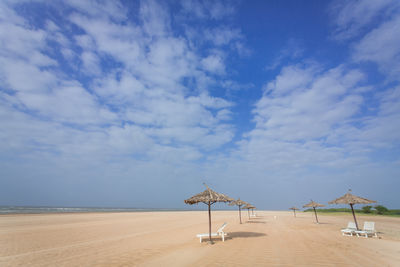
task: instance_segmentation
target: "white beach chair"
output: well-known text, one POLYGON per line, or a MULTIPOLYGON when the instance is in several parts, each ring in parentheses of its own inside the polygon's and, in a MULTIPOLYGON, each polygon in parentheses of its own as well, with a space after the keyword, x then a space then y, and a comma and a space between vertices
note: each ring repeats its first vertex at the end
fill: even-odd
POLYGON ((354 222, 348 222, 347 228, 341 230, 343 236, 353 236, 357 230, 356 225, 354 222))
POLYGON ((366 238, 371 235, 373 237, 378 237, 375 228, 375 223, 373 222, 366 222, 368 221, 364 222, 364 226, 363 230, 358 230, 354 232, 357 234, 357 237, 364 236, 366 238))
MULTIPOLYGON (((221 236, 223 243, 226 235, 227 237, 227 235, 228 234, 223 231, 224 229, 227 225, 226 221, 217 231, 216 233, 211 233, 212 238, 213 237, 217 236, 221 236)), ((209 237, 209 233, 205 233, 203 234, 197 234, 197 238, 198 236, 200 239, 200 243, 202 242, 202 238, 206 238, 209 237)))

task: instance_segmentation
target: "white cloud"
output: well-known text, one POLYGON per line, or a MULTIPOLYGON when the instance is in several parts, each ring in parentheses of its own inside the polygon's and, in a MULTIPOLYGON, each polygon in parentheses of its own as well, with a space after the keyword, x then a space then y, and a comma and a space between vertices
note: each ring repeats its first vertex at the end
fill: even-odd
POLYGON ((355 115, 362 103, 362 96, 352 93, 356 86, 364 78, 359 71, 346 71, 341 67, 321 73, 312 67, 306 68, 289 66, 284 68, 274 81, 269 83, 266 90, 266 94, 259 100, 254 111, 256 115, 256 128, 254 132, 255 135, 261 135, 273 139, 294 141, 325 137, 339 124, 355 115))
POLYGON ((100 17, 104 19, 112 19, 118 21, 124 21, 127 17, 127 10, 123 6, 120 1, 111 1, 113 2, 90 0, 87 1, 75 0, 68 1, 68 5, 76 9, 86 15, 94 17, 100 17))
POLYGON ((89 49, 91 42, 95 41, 97 47, 90 49, 97 49, 101 52, 113 57, 117 61, 122 62, 128 66, 139 60, 141 49, 140 39, 142 41, 142 34, 140 30, 133 25, 125 26, 117 24, 97 18, 91 19, 82 15, 76 14, 70 15, 70 21, 80 27, 86 32, 86 36, 82 36, 80 35, 76 36, 79 45, 82 45, 89 49))
POLYGON ((400 41, 400 2, 393 0, 374 1, 370 0, 362 0, 360 1, 345 1, 334 5, 331 11, 333 15, 336 26, 336 30, 334 34, 335 38, 342 41, 345 40, 353 39, 351 55, 353 60, 360 63, 369 62, 375 62, 382 74, 389 80, 398 80, 400 69, 400 49, 398 44, 400 41))
POLYGON ((335 2, 332 6, 331 12, 334 18, 336 29, 334 33, 334 38, 341 40, 352 38, 360 34, 369 25, 380 16, 389 17, 391 13, 400 7, 399 2, 395 0, 382 0, 378 1, 370 0, 361 0, 357 1, 349 1, 335 2))
POLYGON ((43 116, 48 117, 57 121, 81 124, 101 123, 110 122, 117 117, 116 115, 106 109, 100 107, 93 96, 78 84, 69 84, 64 86, 60 86, 53 89, 51 93, 40 94, 34 93, 18 93, 17 96, 24 105, 31 110, 39 112, 43 116))
POLYGON ((212 97, 207 94, 203 93, 196 97, 189 97, 188 100, 190 104, 200 104, 208 108, 218 109, 223 108, 227 108, 232 106, 232 103, 229 102, 221 98, 213 97, 212 97))
POLYGON ((140 10, 140 16, 143 23, 143 29, 146 34, 152 37, 161 37, 167 35, 170 31, 170 18, 167 12, 165 12, 166 7, 155 1, 152 0, 148 1, 141 1, 140 10))
POLYGON ((17 14, 14 10, 10 4, 14 3, 11 1, 3 1, 1 2, 0 3, 0 19, 7 22, 11 24, 22 25, 25 23, 24 19, 17 14))
POLYGON ((222 58, 218 55, 209 55, 209 56, 203 59, 202 60, 201 62, 203 69, 211 73, 222 74, 225 72, 225 66, 222 58))
POLYGON ((62 55, 67 61, 72 62, 73 62, 73 61, 77 56, 75 52, 71 49, 67 48, 62 48, 60 52, 61 52, 62 55))
MULTIPOLYGON (((58 67, 58 62, 45 53, 49 48, 47 41, 54 39, 54 31, 59 31, 59 29, 54 23, 48 22, 45 26, 51 30, 47 32, 43 29, 32 29, 28 23, 20 24, 13 24, 7 21, 0 24, 1 40, 9 40, 6 42, 1 42, 1 49, 4 53, 0 55, 1 84, 9 90, 14 91, 13 100, 16 106, 20 109, 25 109, 31 112, 36 112, 47 119, 65 122, 71 122, 80 124, 85 123, 92 123, 100 121, 108 120, 114 117, 111 113, 99 107, 91 95, 76 82, 66 79, 62 79, 55 69, 58 67)), ((98 67, 95 61, 88 56, 84 57, 85 66, 93 71, 98 67)), ((68 43, 62 40, 63 45, 68 43)))
POLYGON ((142 128, 137 126, 131 125, 126 125, 122 127, 118 127, 114 126, 107 129, 107 143, 105 143, 109 145, 111 151, 118 151, 117 155, 122 156, 139 155, 146 154, 151 151, 153 146, 155 145, 153 140, 147 135, 145 133, 142 128))
POLYGON ((289 39, 287 43, 278 53, 278 54, 272 62, 266 66, 266 70, 273 70, 280 66, 284 63, 284 60, 291 59, 289 60, 294 60, 300 58, 304 53, 304 49, 305 51, 304 45, 302 41, 297 39, 293 38, 289 39))
POLYGON ((231 1, 223 1, 219 0, 221 1, 208 1, 206 5, 207 6, 209 7, 209 11, 212 18, 215 19, 219 19, 232 15, 235 11, 235 7, 233 6, 231 1))
POLYGON ((312 80, 313 76, 316 71, 312 68, 305 69, 297 66, 287 66, 282 69, 281 74, 278 75, 274 81, 270 82, 266 85, 265 92, 266 93, 272 92, 273 94, 277 94, 281 95, 286 93, 290 93, 292 91, 297 88, 307 87, 307 86, 312 80), (288 77, 292 77, 289 80, 288 77))
POLYGON ((397 134, 400 130, 400 126, 398 122, 400 118, 400 88, 399 86, 391 88, 378 95, 377 99, 379 104, 377 112, 375 116, 365 118, 364 123, 364 129, 358 134, 361 141, 368 142, 370 146, 374 146, 392 148, 400 144, 400 136, 397 134))
POLYGON ((83 68, 84 72, 93 75, 100 75, 102 71, 101 70, 101 63, 99 58, 95 53, 91 52, 83 52, 81 56, 81 59, 83 64, 83 68))
POLYGON ((355 61, 371 61, 377 63, 381 71, 386 74, 392 79, 398 80, 400 76, 400 45, 399 47, 400 39, 400 14, 392 19, 382 24, 364 36, 362 40, 355 45, 353 57, 355 61))
POLYGON ((203 36, 202 37, 218 46, 230 44, 233 41, 242 39, 243 37, 239 29, 235 28, 221 27, 217 27, 219 28, 206 29, 203 36))
POLYGON ((217 116, 218 120, 224 121, 225 120, 231 120, 233 116, 233 114, 230 110, 226 109, 221 109, 223 110, 218 111, 217 116))
POLYGON ((243 90, 247 90, 251 88, 254 88, 254 84, 253 83, 249 83, 243 84, 237 82, 233 80, 227 79, 228 80, 223 80, 221 81, 221 85, 224 89, 225 87, 229 93, 234 91, 243 90))
POLYGON ((84 49, 87 50, 92 50, 96 48, 96 45, 93 39, 88 35, 82 34, 84 35, 79 35, 75 36, 75 39, 78 45, 84 49))
POLYGON ((0 57, 1 82, 4 87, 11 90, 28 92, 26 91, 43 92, 48 91, 50 87, 55 85, 57 83, 57 79, 54 74, 46 70, 41 70, 38 66, 16 59, 0 57))
POLYGON ((4 58, 16 58, 24 60, 29 62, 37 66, 43 66, 52 65, 56 64, 55 61, 41 52, 46 48, 46 33, 42 30, 35 30, 31 29, 27 26, 21 26, 17 24, 11 24, 8 20, 4 20, 0 25, 0 39, 3 40, 0 44, 2 53, 0 55, 4 58))
POLYGON ((201 19, 208 19, 219 20, 228 16, 232 15, 235 11, 235 7, 231 1, 225 1, 221 0, 215 1, 203 0, 205 1, 199 0, 185 0, 180 2, 183 8, 182 13, 189 17, 193 17, 201 19))
POLYGON ((152 159, 161 161, 196 160, 204 156, 202 151, 217 149, 233 139, 233 128, 229 123, 232 103, 221 98, 210 96, 206 87, 213 80, 202 67, 207 67, 209 72, 221 72, 224 68, 221 57, 216 56, 204 59, 186 36, 176 36, 171 31, 169 14, 162 5, 156 2, 142 2, 139 13, 140 22, 136 23, 126 19, 126 12, 118 13, 121 9, 120 4, 115 5, 74 1, 67 3, 76 10, 66 16, 67 20, 61 23, 47 19, 43 28, 26 27, 32 22, 16 15, 15 20, 19 23, 5 22, 0 23, 0 29, 4 29, 2 37, 10 39, 10 43, 2 43, 4 54, 0 54, 2 65, 0 69, 1 85, 15 93, 11 94, 2 92, 1 99, 7 106, 5 113, 13 113, 20 128, 10 127, 4 134, 11 140, 15 131, 19 136, 13 143, 19 143, 21 148, 30 139, 32 154, 55 155, 60 159, 71 160, 75 157, 92 157, 100 161, 106 161, 110 158, 136 157, 142 160, 152 159), (65 71, 63 63, 56 58, 49 41, 56 41, 71 70, 65 71), (31 120, 36 130, 21 126, 31 120), (75 33, 69 30, 77 25, 81 29, 75 33), (184 83, 185 78, 191 80, 190 86, 184 83), (82 82, 76 77, 85 76, 82 82), (48 138, 41 138, 44 132, 48 138), (29 137, 24 131, 32 133, 29 137), (168 153, 176 155, 169 158, 168 153), (7 33, 6 28, 13 29, 7 33))
POLYGON ((102 78, 100 78, 95 81, 94 92, 102 98, 108 103, 114 105, 123 107, 126 105, 135 105, 135 102, 140 101, 141 95, 145 94, 146 89, 144 84, 128 72, 123 70, 122 72, 118 72, 112 73, 102 78))

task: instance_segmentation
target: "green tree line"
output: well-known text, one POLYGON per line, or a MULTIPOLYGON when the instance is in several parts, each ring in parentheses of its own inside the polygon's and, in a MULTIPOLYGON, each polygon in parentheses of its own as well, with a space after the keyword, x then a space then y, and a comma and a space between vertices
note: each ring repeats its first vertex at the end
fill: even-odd
MULTIPOLYGON (((367 205, 368 206, 364 206, 360 209, 355 209, 353 210, 357 213, 372 214, 383 215, 395 215, 400 216, 400 209, 389 209, 382 205, 371 206, 367 205)), ((333 212, 351 212, 351 208, 331 208, 327 209, 318 209, 318 212, 323 212, 321 213, 328 212, 326 213, 333 212)), ((308 210, 303 210, 306 212, 313 211, 313 209, 306 209, 308 210)))

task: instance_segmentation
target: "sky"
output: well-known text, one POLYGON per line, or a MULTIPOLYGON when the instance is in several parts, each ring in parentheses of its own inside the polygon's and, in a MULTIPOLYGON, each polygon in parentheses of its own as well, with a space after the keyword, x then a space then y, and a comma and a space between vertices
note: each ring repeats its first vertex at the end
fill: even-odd
POLYGON ((354 194, 372 199, 390 208, 400 208, 400 41, 400 4, 399 0, 315 1, 152 1, 56 1, 3 0, 0 6, 0 205, 127 207, 192 209, 182 201, 204 190, 203 182, 216 191, 250 202, 260 209, 286 209, 292 206, 300 207, 311 200, 326 204, 351 189, 354 194))

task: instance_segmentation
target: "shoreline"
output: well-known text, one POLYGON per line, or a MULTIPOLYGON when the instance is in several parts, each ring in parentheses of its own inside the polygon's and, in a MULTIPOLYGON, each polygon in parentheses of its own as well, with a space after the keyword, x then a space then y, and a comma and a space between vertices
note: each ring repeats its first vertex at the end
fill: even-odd
MULTIPOLYGON (((106 213, 104 214, 113 213, 134 213, 165 212, 197 212, 208 211, 205 209, 140 209, 142 208, 137 209, 133 208, 124 210, 123 208, 74 208, 69 207, 65 209, 86 209, 81 211, 49 211, 27 212, 1 212, 1 206, 0 209, 0 217, 9 215, 13 216, 22 215, 49 215, 53 214, 57 215, 66 214, 91 214, 106 213)), ((344 216, 351 215, 351 212, 319 212, 317 209, 318 216, 344 216)), ((356 213, 356 216, 365 216, 378 217, 399 218, 400 215, 382 214, 374 214, 356 213)), ((292 211, 284 210, 258 210, 254 212, 289 212, 294 213, 292 211)), ((237 212, 237 210, 231 209, 216 209, 211 212, 237 212)), ((296 214, 308 214, 313 213, 312 211, 297 211, 296 214)), ((242 210, 242 216, 246 216, 247 212, 242 210)), ((50 208, 48 207, 37 207, 40 208, 50 208)), ((56 209, 64 209, 57 207, 56 209)))
POLYGON ((93 207, 57 207, 35 206, 0 206, 0 216, 12 214, 10 215, 25 214, 27 215, 32 214, 51 214, 88 213, 113 213, 136 212, 168 212, 191 211, 200 211, 202 210, 188 209, 170 209, 148 208, 115 208, 93 207))

